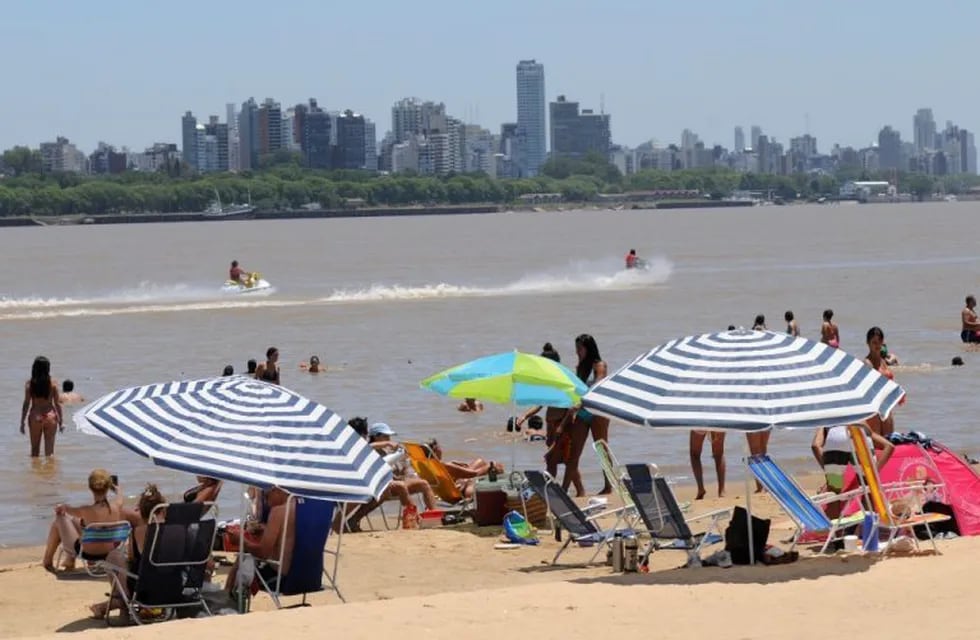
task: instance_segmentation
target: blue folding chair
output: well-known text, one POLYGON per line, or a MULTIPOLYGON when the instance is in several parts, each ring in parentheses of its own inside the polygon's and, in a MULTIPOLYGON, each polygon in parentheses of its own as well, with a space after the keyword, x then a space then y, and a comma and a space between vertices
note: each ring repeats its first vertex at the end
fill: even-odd
POLYGON ((750 471, 790 518, 796 528, 790 549, 794 549, 803 533, 826 534, 820 553, 825 551, 835 539, 842 537, 844 530, 863 521, 864 517, 863 512, 831 520, 822 509, 821 505, 836 502, 844 503, 864 494, 864 490, 860 489, 838 494, 829 493, 811 497, 767 455, 755 455, 747 459, 750 471))
MULTIPOLYGON (((295 509, 295 525, 294 544, 291 563, 288 573, 282 575, 281 570, 285 552, 285 543, 288 532, 284 529, 278 559, 262 561, 267 565, 271 565, 279 569, 275 579, 267 581, 260 572, 256 573, 264 590, 271 596, 277 608, 282 608, 280 597, 300 595, 304 596, 299 606, 307 606, 307 594, 325 590, 324 578, 341 601, 345 601, 337 585, 337 578, 342 530, 337 534, 337 549, 326 549, 336 506, 335 502, 290 496, 286 509, 295 509), (325 567, 324 555, 332 556, 332 568, 325 567)), ((286 521, 288 526, 288 510, 286 521)))

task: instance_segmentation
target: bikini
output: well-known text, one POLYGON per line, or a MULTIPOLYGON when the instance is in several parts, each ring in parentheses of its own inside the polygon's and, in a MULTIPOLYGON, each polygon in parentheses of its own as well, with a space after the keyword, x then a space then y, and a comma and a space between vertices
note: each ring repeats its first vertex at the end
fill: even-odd
POLYGON ((264 381, 275 383, 279 383, 279 374, 278 369, 274 368, 270 369, 268 366, 264 368, 260 379, 264 381))

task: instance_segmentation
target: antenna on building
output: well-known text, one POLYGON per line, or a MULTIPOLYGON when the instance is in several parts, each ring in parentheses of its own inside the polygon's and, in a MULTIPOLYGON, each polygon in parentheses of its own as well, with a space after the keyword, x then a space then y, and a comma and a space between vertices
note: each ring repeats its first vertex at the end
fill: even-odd
POLYGON ((604 116, 604 93, 600 93, 600 114, 604 116))

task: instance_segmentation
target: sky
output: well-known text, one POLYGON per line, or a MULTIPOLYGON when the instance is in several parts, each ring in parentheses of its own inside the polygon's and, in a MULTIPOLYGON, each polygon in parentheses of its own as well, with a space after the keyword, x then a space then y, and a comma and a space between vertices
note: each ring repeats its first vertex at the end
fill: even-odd
POLYGON ((4 0, 0 28, 1 65, 4 88, 0 102, 0 150, 19 144, 33 146, 63 134, 88 152, 100 141, 139 150, 155 142, 180 142, 180 118, 187 109, 203 120, 212 113, 224 117, 226 103, 273 97, 287 107, 315 96, 327 110, 353 109, 376 121, 379 139, 390 127, 391 104, 407 95, 446 103, 448 113, 499 132, 499 123, 516 120, 515 64, 531 57, 545 65, 547 100, 562 94, 586 107, 611 113, 613 142, 632 146, 653 139, 663 144, 679 142, 682 129, 692 129, 706 143, 733 147, 733 127, 757 125, 780 142, 809 131, 824 153, 836 142, 857 147, 875 143, 879 129, 889 123, 910 140, 915 109, 931 106, 940 129, 949 120, 972 131, 980 125, 980 86, 972 69, 980 3, 960 1, 860 0, 702 0, 698 2, 651 0, 539 0, 443 1, 365 0, 361 2, 222 0, 151 2, 127 0, 4 0))

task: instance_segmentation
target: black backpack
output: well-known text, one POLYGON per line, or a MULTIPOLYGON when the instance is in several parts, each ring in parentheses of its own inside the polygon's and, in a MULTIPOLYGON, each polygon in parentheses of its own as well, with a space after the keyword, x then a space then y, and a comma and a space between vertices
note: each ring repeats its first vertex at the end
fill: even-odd
MULTIPOLYGON (((725 532, 725 550, 729 552, 734 564, 745 565, 749 564, 749 548, 747 524, 748 520, 748 513, 742 506, 736 506, 733 511, 733 516, 725 532)), ((770 519, 763 519, 752 516, 752 531, 755 562, 761 562, 767 543, 771 523, 770 519)))

